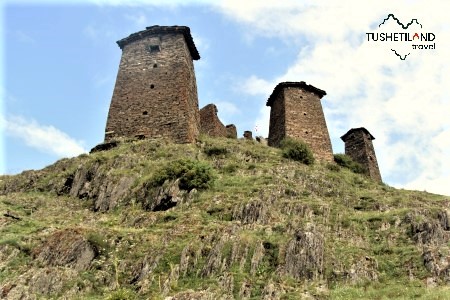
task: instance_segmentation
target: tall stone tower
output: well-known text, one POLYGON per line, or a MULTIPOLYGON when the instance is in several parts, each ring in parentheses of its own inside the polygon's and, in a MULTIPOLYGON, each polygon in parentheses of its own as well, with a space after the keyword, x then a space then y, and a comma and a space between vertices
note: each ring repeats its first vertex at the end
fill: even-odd
POLYGON ((326 92, 302 81, 300 82, 283 82, 278 84, 269 98, 266 105, 271 107, 268 142, 269 146, 279 147, 282 138, 289 137, 303 140, 309 145, 314 154, 315 158, 328 161, 333 161, 333 156, 331 143, 321 103, 321 99, 326 93, 326 92))
POLYGON ((116 42, 122 50, 122 55, 108 116, 105 132, 105 142, 117 137, 165 137, 179 143, 185 143, 194 142, 199 134, 200 122, 197 91, 193 60, 198 60, 200 57, 192 38, 189 27, 183 26, 151 26, 142 31, 133 34, 116 42))
POLYGON ((360 127, 362 128, 355 128, 351 129, 345 134, 341 138, 345 144, 345 154, 351 157, 355 161, 361 164, 366 170, 368 175, 373 179, 377 181, 381 182, 382 180, 377 161, 372 141, 375 139, 366 128, 360 127))

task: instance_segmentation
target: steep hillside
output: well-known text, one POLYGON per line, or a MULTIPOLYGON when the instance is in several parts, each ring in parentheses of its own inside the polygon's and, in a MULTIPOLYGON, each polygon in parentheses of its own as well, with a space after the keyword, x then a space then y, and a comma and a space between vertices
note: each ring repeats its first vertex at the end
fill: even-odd
POLYGON ((60 161, 42 170, 24 172, 17 176, 0 176, 0 299, 66 298, 71 299, 375 299, 448 299, 450 294, 450 198, 423 192, 397 190, 335 165, 316 163, 309 166, 283 158, 280 151, 251 141, 203 138, 195 145, 178 145, 160 141, 123 141, 111 149, 60 161))

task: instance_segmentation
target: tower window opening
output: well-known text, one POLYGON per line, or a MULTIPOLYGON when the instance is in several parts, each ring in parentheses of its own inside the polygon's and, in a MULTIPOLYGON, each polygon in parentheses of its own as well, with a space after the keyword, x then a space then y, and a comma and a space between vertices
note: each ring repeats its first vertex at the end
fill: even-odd
POLYGON ((154 84, 151 84, 150 87, 152 89, 154 89, 154 84))
POLYGON ((148 112, 147 111, 143 111, 143 115, 148 115, 148 112))
POLYGON ((159 45, 149 45, 147 49, 150 53, 160 52, 161 50, 159 45))

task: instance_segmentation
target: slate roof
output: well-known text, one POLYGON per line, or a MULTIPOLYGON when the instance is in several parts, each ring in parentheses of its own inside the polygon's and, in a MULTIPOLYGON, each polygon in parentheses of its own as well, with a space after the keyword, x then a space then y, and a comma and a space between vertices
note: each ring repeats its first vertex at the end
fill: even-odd
POLYGON ((155 26, 146 27, 146 29, 132 34, 127 37, 116 42, 122 50, 127 44, 128 44, 154 34, 175 33, 179 33, 183 34, 193 60, 199 60, 200 56, 198 51, 195 45, 192 37, 190 32, 190 28, 186 26, 165 26, 153 25, 155 26))
POLYGON ((376 139, 375 138, 368 130, 363 127, 359 127, 361 128, 354 128, 350 129, 347 133, 342 136, 341 135, 341 139, 345 142, 346 141, 348 136, 352 133, 356 131, 362 131, 366 134, 369 135, 369 139, 372 140, 376 139))
POLYGON ((304 89, 304 90, 312 92, 316 94, 321 98, 325 95, 327 95, 325 91, 315 87, 311 85, 306 84, 303 80, 299 82, 282 82, 277 85, 270 96, 267 101, 266 106, 272 106, 273 103, 276 98, 277 95, 282 89, 290 87, 298 87, 304 89))

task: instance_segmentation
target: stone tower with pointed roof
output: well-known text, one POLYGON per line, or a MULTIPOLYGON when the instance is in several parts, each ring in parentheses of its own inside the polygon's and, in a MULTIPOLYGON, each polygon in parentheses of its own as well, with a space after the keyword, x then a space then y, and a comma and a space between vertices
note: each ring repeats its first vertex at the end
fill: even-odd
POLYGON ((368 130, 363 127, 359 128, 355 128, 351 129, 345 134, 341 138, 345 144, 345 154, 351 157, 355 161, 361 164, 365 169, 368 175, 373 179, 377 181, 381 182, 382 180, 377 161, 372 141, 375 139, 368 130))
POLYGON ((269 98, 266 105, 271 107, 268 142, 269 146, 279 147, 280 143, 285 137, 289 137, 302 140, 308 144, 317 159, 329 161, 333 161, 333 156, 331 142, 324 115, 321 103, 321 99, 326 93, 326 92, 302 81, 300 82, 283 82, 278 84, 269 98))
POLYGON ((189 27, 183 26, 151 26, 142 31, 135 33, 117 42, 122 51, 122 55, 108 116, 105 132, 105 142, 118 137, 137 137, 150 138, 165 137, 179 143, 187 143, 194 142, 199 135, 200 121, 196 81, 194 71, 193 59, 197 61, 200 57, 192 38, 189 27))

